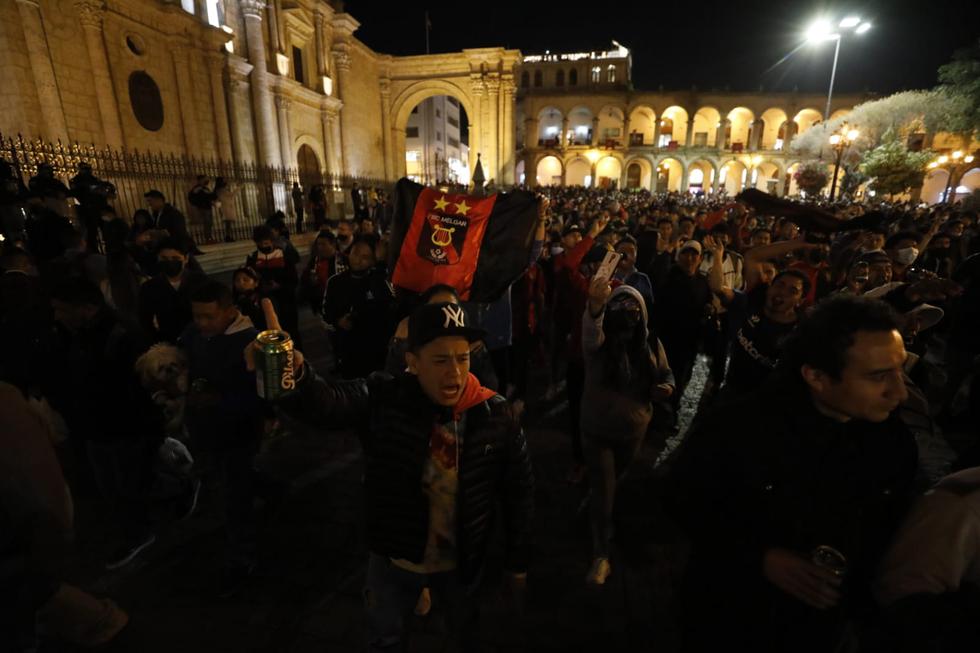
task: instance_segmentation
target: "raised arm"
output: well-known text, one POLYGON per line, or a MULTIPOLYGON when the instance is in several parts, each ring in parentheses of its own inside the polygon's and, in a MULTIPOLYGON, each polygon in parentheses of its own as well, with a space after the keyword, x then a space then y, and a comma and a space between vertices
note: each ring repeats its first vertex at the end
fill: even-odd
POLYGON ((780 258, 791 252, 819 247, 819 245, 808 243, 801 239, 777 242, 769 245, 757 246, 746 251, 744 255, 744 275, 746 289, 754 288, 761 281, 761 264, 765 261, 780 258))
POLYGON ((724 244, 719 240, 710 235, 705 237, 704 244, 712 254, 712 263, 708 272, 707 278, 710 289, 721 298, 726 305, 731 302, 734 295, 733 289, 724 285, 723 265, 724 255, 724 244))

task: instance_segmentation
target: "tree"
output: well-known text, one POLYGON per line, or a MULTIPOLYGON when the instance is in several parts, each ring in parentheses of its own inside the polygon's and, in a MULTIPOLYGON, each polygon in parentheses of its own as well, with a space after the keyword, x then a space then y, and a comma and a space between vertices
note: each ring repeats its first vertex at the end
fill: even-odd
POLYGON ((815 161, 803 163, 793 175, 798 187, 808 195, 818 195, 823 188, 827 185, 829 179, 829 175, 825 164, 815 161))
POLYGON ((887 131, 892 130, 904 137, 918 130, 941 131, 950 131, 951 118, 956 112, 956 103, 948 94, 938 91, 906 91, 858 105, 847 114, 828 121, 825 125, 818 124, 792 140, 791 150, 813 157, 829 156, 829 135, 840 129, 844 122, 859 130, 860 135, 849 150, 859 155, 880 145, 887 131))
POLYGON ((861 172, 859 165, 849 164, 843 164, 841 170, 842 177, 840 183, 840 197, 853 195, 857 191, 858 187, 868 179, 866 175, 861 172))
POLYGON ((970 136, 980 132, 980 39, 973 46, 956 51, 951 62, 945 64, 938 69, 940 84, 937 90, 945 97, 948 110, 944 118, 948 131, 970 136))
POLYGON ((871 186, 878 194, 893 195, 903 193, 922 184, 927 166, 934 155, 931 151, 910 152, 903 141, 894 130, 889 130, 883 135, 882 144, 866 152, 862 157, 860 169, 863 174, 872 179, 871 186))

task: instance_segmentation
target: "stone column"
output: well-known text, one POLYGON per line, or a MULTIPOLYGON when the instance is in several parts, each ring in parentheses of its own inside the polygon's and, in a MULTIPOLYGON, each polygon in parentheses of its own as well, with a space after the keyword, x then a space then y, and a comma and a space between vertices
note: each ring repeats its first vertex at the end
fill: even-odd
MULTIPOLYGON (((471 74, 470 80, 471 86, 471 94, 475 116, 471 117, 470 134, 470 157, 469 168, 471 176, 474 172, 478 156, 482 151, 483 143, 482 135, 485 127, 483 113, 484 79, 478 74, 471 74)), ((487 167, 484 159, 483 161, 484 173, 487 174, 487 167)))
POLYGON ((689 175, 689 166, 682 164, 682 171, 679 192, 686 193, 688 189, 689 175))
POLYGON ((783 151, 788 151, 792 141, 798 133, 799 128, 796 122, 788 119, 787 124, 785 140, 783 146, 783 151))
POLYGON ((690 114, 688 116, 687 133, 686 131, 685 141, 683 145, 686 147, 692 147, 694 138, 694 121, 690 114))
POLYGON ((235 163, 254 163, 256 159, 255 153, 248 137, 253 134, 253 123, 250 108, 250 91, 248 79, 253 67, 243 59, 233 55, 229 55, 227 60, 228 64, 228 101, 232 151, 235 163))
POLYGON ((323 110, 323 116, 324 126, 329 134, 327 156, 331 174, 338 176, 346 174, 346 171, 343 165, 343 147, 339 115, 337 108, 330 107, 323 110))
POLYGON ((762 119, 756 118, 752 124, 752 129, 750 149, 757 151, 762 149, 762 144, 765 128, 765 124, 762 119))
POLYGON ((333 175, 337 164, 334 160, 333 154, 332 139, 331 111, 324 104, 320 111, 322 135, 322 141, 324 145, 324 150, 325 158, 324 165, 326 169, 327 175, 333 175))
POLYGON ((516 90, 516 86, 511 78, 503 79, 502 94, 504 116, 503 117, 503 133, 501 157, 502 161, 502 175, 501 184, 512 185, 516 182, 515 175, 516 165, 515 154, 514 98, 516 90))
POLYGON ((279 139, 282 162, 282 165, 287 168, 296 168, 296 163, 293 156, 292 147, 292 143, 289 125, 289 113, 291 102, 289 98, 281 94, 275 94, 275 100, 279 130, 279 139))
POLYGON ((180 110, 184 134, 185 150, 189 156, 202 157, 203 153, 200 148, 200 142, 197 129, 198 125, 196 117, 193 98, 194 94, 189 67, 189 55, 185 43, 173 43, 171 49, 171 54, 174 64, 180 110))
POLYGON ((568 129, 569 121, 567 116, 564 116, 562 122, 559 143, 559 147, 564 149, 566 147, 570 145, 570 140, 568 137, 568 129))
POLYGON ((716 134, 716 142, 715 144, 716 148, 720 150, 725 149, 726 145, 726 134, 731 121, 727 118, 723 118, 718 126, 716 134))
POLYGON ((525 120, 525 149, 529 150, 538 147, 538 119, 531 117, 527 117, 525 120))
POLYGON ((282 161, 278 136, 266 56, 266 48, 262 23, 264 9, 266 4, 264 0, 239 0, 244 15, 248 55, 249 60, 253 67, 251 73, 251 87, 260 163, 272 167, 282 166, 282 161))
POLYGON ((42 135, 50 142, 61 141, 68 144, 68 133, 63 109, 40 11, 38 0, 16 0, 21 20, 33 78, 41 110, 42 135))
MULTIPOLYGON (((351 79, 350 72, 351 68, 350 43, 334 43, 333 56, 341 99, 346 99, 350 91, 351 79)), ((340 132, 350 134, 353 130, 353 119, 350 110, 345 109, 340 111, 338 123, 335 128, 340 132)), ((346 149, 342 148, 341 153, 342 174, 350 174, 350 165, 346 149)))
MULTIPOLYGON (((316 56, 318 75, 323 76, 329 76, 329 67, 327 54, 328 48, 325 26, 327 18, 322 7, 318 6, 314 14, 315 40, 316 56)), ((318 86, 322 83, 318 80, 318 86)))
POLYGON ((390 103, 391 87, 390 80, 385 78, 380 80, 380 84, 379 88, 381 103, 382 130, 384 166, 384 175, 386 180, 394 180, 392 164, 393 154, 391 128, 390 103))
POLYGON ((592 132, 591 145, 594 147, 598 145, 599 139, 599 118, 595 116, 592 120, 592 132))
POLYGON ((484 160, 487 166, 487 180, 493 179, 496 184, 500 184, 501 161, 499 141, 501 135, 499 110, 500 80, 496 77, 486 78, 488 116, 487 121, 488 140, 483 150, 484 160))
POLYGON ((104 4, 103 0, 75 0, 75 5, 85 37, 94 86, 106 143, 109 147, 120 148, 124 146, 123 134, 119 117, 118 106, 110 72, 103 37, 103 24, 104 4))
POLYGON ((625 108, 622 109, 624 118, 623 116, 621 131, 621 140, 623 148, 628 148, 630 144, 629 139, 628 126, 629 128, 629 118, 625 108))
POLYGON ((225 64, 225 56, 217 53, 212 53, 208 58, 208 65, 212 95, 212 100, 217 143, 219 156, 222 160, 230 162, 234 160, 232 151, 231 138, 229 130, 229 118, 224 87, 223 72, 225 64))

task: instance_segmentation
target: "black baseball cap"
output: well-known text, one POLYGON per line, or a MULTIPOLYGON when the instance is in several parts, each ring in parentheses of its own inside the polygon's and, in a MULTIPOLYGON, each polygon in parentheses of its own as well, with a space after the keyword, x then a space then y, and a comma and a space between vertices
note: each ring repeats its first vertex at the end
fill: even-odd
POLYGON ((148 199, 158 199, 163 200, 166 198, 160 190, 152 189, 144 193, 144 197, 148 199))
POLYGON ((582 230, 579 224, 573 222, 565 227, 562 232, 563 237, 575 232, 581 233, 582 230))
POLYGON ((446 336, 462 336, 472 343, 485 337, 486 331, 471 325, 470 318, 465 309, 460 305, 447 302, 441 303, 425 304, 417 308, 410 316, 408 328, 408 344, 410 349, 417 349, 438 338, 446 336))

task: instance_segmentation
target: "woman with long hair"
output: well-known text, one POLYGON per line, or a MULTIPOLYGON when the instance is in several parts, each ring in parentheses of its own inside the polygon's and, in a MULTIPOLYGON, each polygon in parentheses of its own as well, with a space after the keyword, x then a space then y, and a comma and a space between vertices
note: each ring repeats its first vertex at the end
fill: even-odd
POLYGON ((613 290, 606 279, 598 278, 591 281, 588 302, 584 313, 582 342, 585 367, 585 378, 580 417, 583 450, 591 488, 589 503, 593 545, 593 563, 586 580, 591 585, 602 585, 612 570, 609 562, 613 507, 617 483, 641 446, 654 410, 654 402, 665 402, 674 392, 674 377, 659 339, 649 335, 647 307, 641 293, 631 286, 622 285, 613 290), (649 345, 655 343, 656 352, 649 345))

